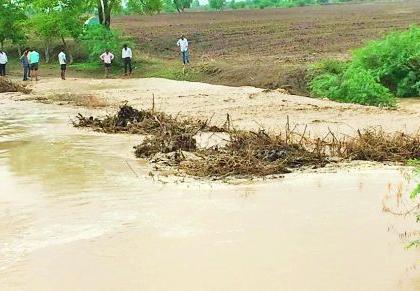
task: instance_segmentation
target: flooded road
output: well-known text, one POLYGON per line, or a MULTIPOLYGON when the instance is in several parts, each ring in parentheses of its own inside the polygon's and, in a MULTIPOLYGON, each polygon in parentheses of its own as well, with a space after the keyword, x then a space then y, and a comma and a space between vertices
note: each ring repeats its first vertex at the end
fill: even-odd
POLYGON ((419 290, 418 249, 406 250, 398 233, 417 227, 412 220, 388 215, 381 210, 384 196, 400 190, 408 192, 409 184, 398 169, 342 170, 332 173, 295 174, 281 180, 233 185, 210 182, 160 182, 149 175, 150 165, 135 159, 131 148, 141 140, 139 136, 99 134, 72 128, 70 120, 78 110, 59 106, 0 100, 0 290, 33 291, 205 290, 360 291, 419 290))

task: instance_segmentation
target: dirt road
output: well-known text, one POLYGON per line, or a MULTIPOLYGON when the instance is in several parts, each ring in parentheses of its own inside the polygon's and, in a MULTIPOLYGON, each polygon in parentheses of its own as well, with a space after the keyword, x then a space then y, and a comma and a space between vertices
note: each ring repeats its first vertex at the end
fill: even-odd
POLYGON ((44 79, 33 85, 32 97, 42 98, 62 104, 72 103, 72 100, 78 100, 79 104, 88 106, 97 105, 104 105, 103 109, 110 112, 124 101, 128 101, 130 105, 141 108, 151 108, 154 96, 156 109, 169 113, 205 119, 212 118, 212 123, 221 124, 226 120, 226 115, 229 114, 235 127, 246 129, 254 129, 263 128, 270 131, 276 131, 284 129, 288 116, 292 126, 296 125, 298 129, 303 130, 306 125, 311 134, 318 135, 323 135, 330 129, 337 133, 354 134, 356 130, 376 126, 381 126, 387 131, 397 131, 401 130, 409 132, 419 131, 420 125, 420 109, 418 105, 420 101, 414 99, 404 100, 396 110, 391 110, 359 105, 338 103, 327 100, 316 99, 285 94, 278 91, 269 91, 252 87, 230 87, 224 86, 151 78, 149 79, 111 79, 107 80, 87 79, 69 79, 64 82, 58 79, 44 79))

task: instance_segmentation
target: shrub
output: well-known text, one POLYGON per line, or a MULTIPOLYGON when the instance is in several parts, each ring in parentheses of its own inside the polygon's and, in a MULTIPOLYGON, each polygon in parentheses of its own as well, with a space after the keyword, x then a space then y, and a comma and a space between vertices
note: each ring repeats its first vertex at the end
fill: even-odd
POLYGON ((310 77, 312 76, 313 77, 318 76, 324 74, 331 74, 338 75, 344 73, 347 68, 348 68, 349 64, 350 63, 338 60, 331 59, 327 59, 322 61, 321 61, 311 66, 309 71, 310 77))
POLYGON ((132 46, 132 43, 123 38, 121 33, 117 30, 112 29, 108 29, 100 25, 94 25, 86 28, 85 32, 83 34, 80 39, 82 45, 85 46, 89 53, 89 60, 92 62, 99 62, 99 57, 107 48, 115 55, 116 59, 120 58, 120 51, 123 44, 127 43, 132 46))
POLYGON ((395 97, 420 96, 420 28, 413 27, 404 32, 392 33, 384 39, 372 42, 366 46, 355 51, 350 62, 327 60, 312 66, 310 75, 311 79, 309 87, 313 96, 320 97, 326 97, 338 101, 351 102, 370 105, 395 106, 395 97))
POLYGON ((225 0, 209 0, 209 4, 210 8, 217 10, 223 10, 223 7, 224 9, 226 3, 225 0))
POLYGON ((395 99, 388 89, 377 82, 368 71, 355 67, 351 67, 341 74, 325 73, 313 79, 310 85, 311 92, 316 96, 321 97, 326 97, 332 100, 367 105, 384 106, 391 107, 395 106, 395 99))
POLYGON ((416 85, 420 80, 420 27, 413 26, 409 30, 402 32, 395 32, 390 34, 384 39, 371 42, 366 46, 354 52, 353 61, 354 64, 369 71, 376 78, 378 78, 379 82, 388 88, 399 97, 403 97, 420 95, 420 91, 416 85))
POLYGON ((310 90, 312 95, 316 97, 326 97, 335 100, 339 100, 340 95, 336 96, 340 88, 340 80, 341 78, 337 75, 329 73, 323 73, 313 79, 310 83, 310 90))

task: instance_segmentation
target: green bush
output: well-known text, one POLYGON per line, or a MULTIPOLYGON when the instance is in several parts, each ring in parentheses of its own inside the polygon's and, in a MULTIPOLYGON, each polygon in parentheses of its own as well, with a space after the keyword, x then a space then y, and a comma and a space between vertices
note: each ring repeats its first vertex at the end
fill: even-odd
POLYGON ((127 40, 123 38, 121 33, 117 30, 112 29, 108 29, 101 25, 94 25, 86 28, 86 29, 80 39, 81 44, 86 48, 89 54, 89 61, 94 62, 99 62, 99 56, 108 48, 115 56, 116 60, 121 58, 120 52, 122 48, 123 44, 127 43, 132 47, 132 42, 127 40))
POLYGON ((313 79, 310 85, 310 90, 315 96, 326 97, 332 100, 351 103, 356 103, 366 105, 384 106, 391 107, 395 106, 395 99, 388 89, 376 82, 376 81, 366 70, 351 67, 342 74, 325 73, 313 79))
POLYGON ((395 106, 395 97, 420 96, 420 28, 413 27, 406 31, 391 34, 382 40, 371 42, 365 47, 355 51, 350 62, 327 60, 314 65, 311 69, 309 87, 312 95, 316 97, 326 97, 333 100, 380 106, 395 106))
POLYGON ((316 76, 324 74, 335 74, 335 75, 344 73, 347 68, 348 68, 349 64, 349 63, 344 61, 331 59, 326 59, 311 66, 310 71, 310 72, 312 76, 316 76))
POLYGON ((353 58, 353 63, 357 66, 369 71, 374 77, 378 79, 380 83, 391 90, 396 96, 401 97, 420 96, 419 84, 420 80, 420 27, 413 26, 409 30, 402 32, 395 32, 388 35, 385 39, 371 42, 366 46, 355 51, 353 58))

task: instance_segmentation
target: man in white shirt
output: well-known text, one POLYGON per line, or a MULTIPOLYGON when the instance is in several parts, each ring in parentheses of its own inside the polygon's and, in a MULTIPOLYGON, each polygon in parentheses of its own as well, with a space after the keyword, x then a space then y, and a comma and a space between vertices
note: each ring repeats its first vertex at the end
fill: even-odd
POLYGON ((124 65, 124 75, 127 76, 127 72, 131 77, 132 71, 132 63, 131 65, 132 57, 132 52, 131 48, 129 48, 127 44, 124 44, 122 51, 122 58, 124 65))
POLYGON ((62 80, 65 80, 66 70, 67 62, 66 55, 64 51, 65 50, 61 50, 59 54, 58 53, 58 58, 61 69, 61 76, 62 80))
POLYGON ((189 64, 189 45, 188 40, 183 36, 185 35, 181 35, 181 38, 178 40, 177 45, 180 49, 182 57, 182 60, 184 65, 189 64))
POLYGON ((6 76, 6 65, 8 62, 7 54, 4 51, 0 50, 0 76, 6 76))
POLYGON ((106 50, 100 57, 101 60, 103 61, 105 70, 105 78, 108 78, 112 62, 114 58, 114 55, 108 50, 110 49, 106 49, 106 50))

